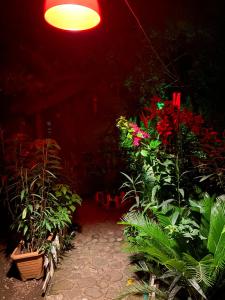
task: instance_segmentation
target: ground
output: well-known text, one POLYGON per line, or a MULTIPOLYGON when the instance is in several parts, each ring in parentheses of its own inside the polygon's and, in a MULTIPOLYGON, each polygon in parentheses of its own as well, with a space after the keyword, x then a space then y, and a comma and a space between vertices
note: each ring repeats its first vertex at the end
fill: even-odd
MULTIPOLYGON (((117 210, 114 207, 106 209, 98 205, 92 201, 84 201, 82 205, 75 216, 74 221, 81 225, 82 233, 77 233, 75 240, 75 249, 67 254, 67 258, 63 259, 61 266, 58 268, 63 270, 56 273, 49 288, 48 299, 57 299, 56 296, 60 296, 60 299, 80 300, 80 296, 83 299, 112 299, 112 296, 116 296, 120 286, 124 286, 126 282, 126 264, 127 259, 121 249, 122 238, 121 231, 116 224, 120 219, 121 216, 127 208, 117 210), (67 271, 66 266, 73 266, 73 270, 67 271), (66 285, 68 281, 73 284, 73 288, 66 285), (82 276, 78 276, 79 272, 82 268, 82 276), (93 282, 93 287, 92 285, 91 278, 93 282)), ((12 264, 10 257, 12 249, 8 250, 6 239, 0 239, 0 299, 11 300, 41 300, 45 299, 41 295, 42 280, 29 280, 25 282, 20 280, 15 268, 12 264)))
POLYGON ((24 282, 20 280, 17 272, 15 266, 12 265, 12 262, 7 252, 7 244, 3 239, 0 244, 0 299, 11 300, 43 300, 43 297, 41 297, 41 288, 42 280, 31 280, 24 282))

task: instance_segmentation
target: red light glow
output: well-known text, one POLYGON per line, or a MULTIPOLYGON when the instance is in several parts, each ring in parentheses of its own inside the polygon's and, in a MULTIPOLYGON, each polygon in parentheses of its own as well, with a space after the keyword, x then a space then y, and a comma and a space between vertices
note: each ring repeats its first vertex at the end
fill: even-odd
POLYGON ((46 0, 45 7, 45 12, 44 17, 47 22, 48 23, 56 28, 73 31, 77 31, 86 30, 94 27, 98 25, 101 19, 100 17, 99 8, 97 0, 93 1, 94 0, 72 1, 70 0, 66 1, 60 0, 62 1, 56 0, 46 0))

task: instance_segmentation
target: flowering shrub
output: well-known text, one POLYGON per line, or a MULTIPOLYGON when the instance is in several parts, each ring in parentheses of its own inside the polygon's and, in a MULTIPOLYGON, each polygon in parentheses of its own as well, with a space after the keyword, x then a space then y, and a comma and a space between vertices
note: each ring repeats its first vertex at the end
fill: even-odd
POLYGON ((210 193, 220 193, 224 191, 225 143, 224 136, 207 126, 205 121, 201 115, 196 114, 184 107, 180 107, 180 93, 173 93, 173 100, 163 100, 158 97, 153 97, 150 102, 149 106, 144 107, 144 110, 138 118, 129 121, 124 117, 120 117, 117 122, 117 126, 120 130, 121 136, 121 146, 127 150, 131 161, 131 166, 138 173, 142 174, 144 192, 143 197, 144 207, 147 201, 162 201, 168 199, 174 199, 180 201, 186 201, 194 192, 200 188, 210 193), (204 183, 207 179, 207 185, 204 183))

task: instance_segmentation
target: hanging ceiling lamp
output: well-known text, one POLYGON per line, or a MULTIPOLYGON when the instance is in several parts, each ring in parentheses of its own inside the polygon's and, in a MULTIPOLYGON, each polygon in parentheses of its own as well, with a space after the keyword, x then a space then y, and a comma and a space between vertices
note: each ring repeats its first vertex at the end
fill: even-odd
POLYGON ((98 2, 97 0, 45 0, 44 13, 44 17, 47 22, 51 25, 58 28, 66 30, 77 31, 83 30, 90 29, 98 25, 101 19, 100 16, 100 12, 98 2))

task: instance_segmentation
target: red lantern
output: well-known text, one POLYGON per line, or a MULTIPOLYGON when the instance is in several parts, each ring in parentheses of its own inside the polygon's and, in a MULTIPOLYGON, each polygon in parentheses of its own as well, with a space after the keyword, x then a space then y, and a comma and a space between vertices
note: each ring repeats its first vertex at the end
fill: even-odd
POLYGON ((99 6, 97 0, 45 0, 44 13, 44 17, 47 22, 51 25, 60 29, 75 31, 90 29, 98 25, 101 19, 100 14, 99 6))

